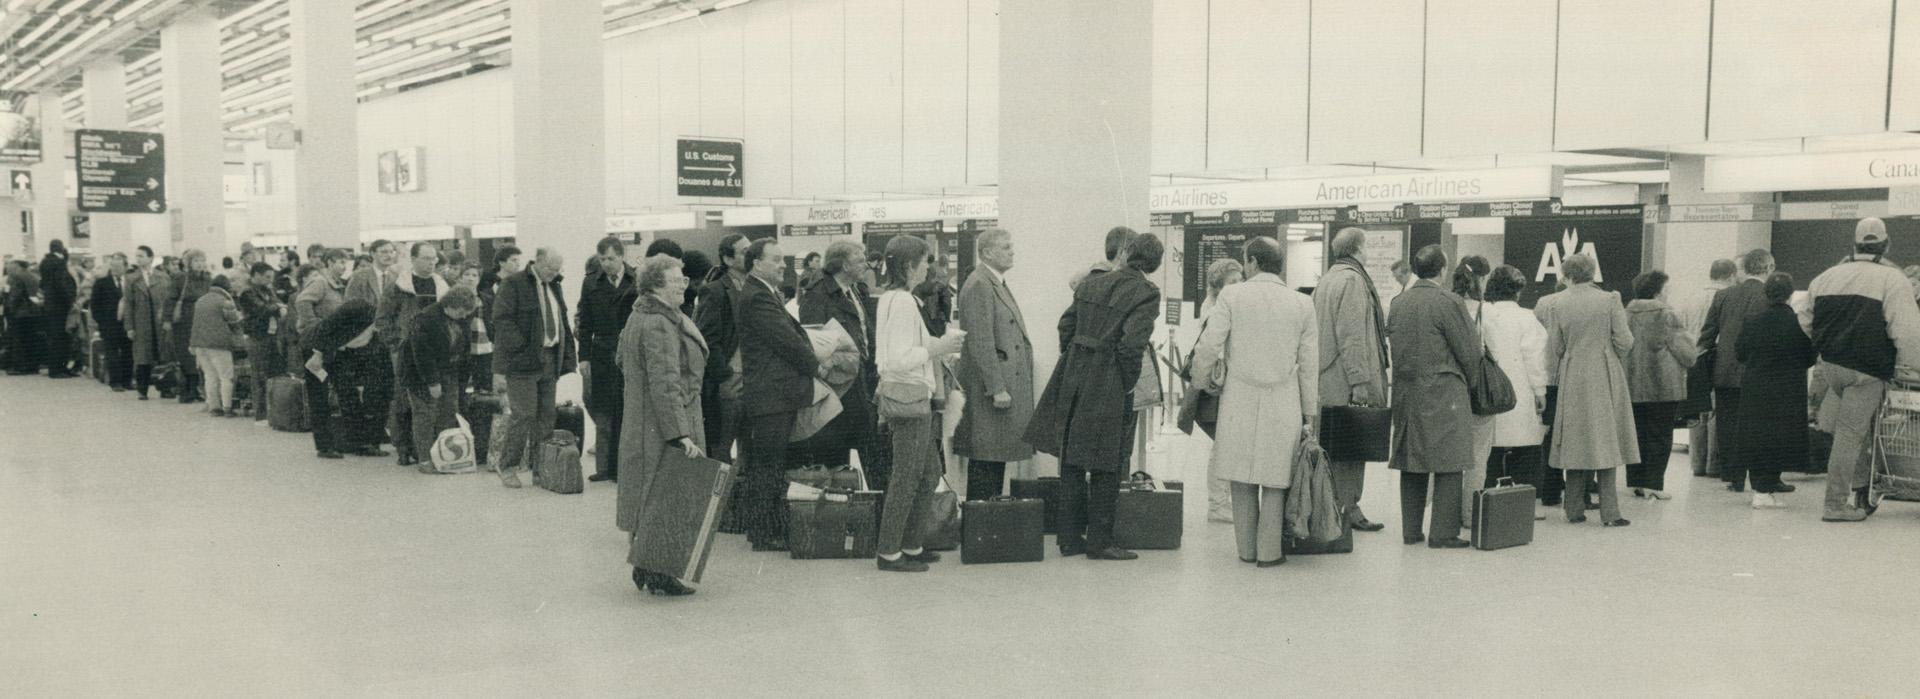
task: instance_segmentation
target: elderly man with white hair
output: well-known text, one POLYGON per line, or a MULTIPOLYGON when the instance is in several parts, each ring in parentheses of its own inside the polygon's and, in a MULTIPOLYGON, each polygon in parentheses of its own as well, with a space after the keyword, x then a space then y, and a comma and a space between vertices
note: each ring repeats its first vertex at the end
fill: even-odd
MULTIPOLYGON (((1350 406, 1387 407, 1387 321, 1376 285, 1360 258, 1367 234, 1362 228, 1350 227, 1338 230, 1330 246, 1331 267, 1320 278, 1312 296, 1318 327, 1319 402, 1322 408, 1350 406)), ((1332 461, 1331 466, 1336 496, 1354 530, 1381 531, 1384 525, 1370 521, 1358 506, 1365 483, 1365 461, 1332 461)))
POLYGON ((569 322, 560 273, 564 263, 563 255, 550 247, 538 248, 534 262, 523 271, 504 278, 497 289, 493 310, 493 367, 496 390, 506 392, 512 416, 504 453, 490 460, 505 487, 522 487, 515 471, 523 463, 531 446, 553 429, 556 417, 555 389, 558 377, 574 372, 578 363, 573 328, 569 322))

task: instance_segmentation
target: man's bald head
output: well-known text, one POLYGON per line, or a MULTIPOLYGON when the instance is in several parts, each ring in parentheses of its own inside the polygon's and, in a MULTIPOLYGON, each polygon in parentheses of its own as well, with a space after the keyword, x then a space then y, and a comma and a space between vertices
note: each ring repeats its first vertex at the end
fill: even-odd
POLYGON ((535 259, 530 268, 538 279, 545 281, 550 281, 559 275, 564 264, 564 256, 557 249, 547 246, 536 248, 535 259))

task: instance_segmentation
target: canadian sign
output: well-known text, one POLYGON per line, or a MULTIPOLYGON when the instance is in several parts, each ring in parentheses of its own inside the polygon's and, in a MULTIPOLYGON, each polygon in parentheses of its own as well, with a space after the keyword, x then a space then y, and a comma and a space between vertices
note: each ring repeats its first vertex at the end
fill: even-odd
POLYGON ((78 176, 78 209, 87 212, 160 214, 167 211, 164 137, 159 133, 83 129, 75 132, 75 153, 78 176))
POLYGON ((737 140, 677 139, 677 192, 679 196, 741 198, 744 194, 743 142, 737 140))

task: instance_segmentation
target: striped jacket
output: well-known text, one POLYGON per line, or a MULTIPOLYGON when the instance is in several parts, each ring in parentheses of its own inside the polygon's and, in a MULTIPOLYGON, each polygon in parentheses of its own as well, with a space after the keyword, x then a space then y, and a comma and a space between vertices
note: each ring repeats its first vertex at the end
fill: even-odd
POLYGON ((1800 312, 1801 325, 1809 332, 1821 360, 1884 380, 1893 378, 1895 365, 1920 363, 1920 306, 1916 305, 1913 287, 1899 269, 1870 255, 1857 254, 1817 276, 1808 287, 1811 301, 1800 312))

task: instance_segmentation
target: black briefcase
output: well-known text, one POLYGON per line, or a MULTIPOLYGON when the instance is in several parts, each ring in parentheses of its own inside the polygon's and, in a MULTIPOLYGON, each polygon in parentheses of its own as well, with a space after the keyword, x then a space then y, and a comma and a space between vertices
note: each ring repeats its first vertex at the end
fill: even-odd
POLYGON ((1129 549, 1158 550, 1179 549, 1183 533, 1183 483, 1179 481, 1162 481, 1157 484, 1143 473, 1136 473, 1134 479, 1123 484, 1116 501, 1113 536, 1120 547, 1129 549))
POLYGON ((874 558, 877 552, 878 500, 855 498, 847 501, 828 501, 788 502, 789 516, 789 542, 791 559, 874 558))
POLYGON ((1352 462, 1383 462, 1389 460, 1391 440, 1391 409, 1385 408, 1350 406, 1326 406, 1321 409, 1320 445, 1326 450, 1329 461, 1352 462))
POLYGON ((1049 476, 1035 479, 1012 478, 1009 484, 1009 493, 1013 498, 1040 500, 1043 505, 1043 532, 1047 534, 1057 534, 1059 530, 1061 506, 1063 501, 1062 482, 1059 477, 1049 476))
POLYGON ((1289 530, 1282 538, 1283 555, 1347 554, 1353 552, 1353 534, 1350 523, 1343 514, 1340 518, 1341 535, 1331 542, 1320 542, 1297 536, 1289 530))
POLYGON ((1478 550, 1493 550, 1529 544, 1533 538, 1536 489, 1529 485, 1515 485, 1511 478, 1504 478, 1500 485, 1475 492, 1473 501, 1471 545, 1478 550))
POLYGON ((988 500, 963 502, 961 561, 965 564, 1020 562, 1038 562, 1044 560, 1044 534, 1042 529, 1045 506, 1040 500, 999 496, 988 500))

